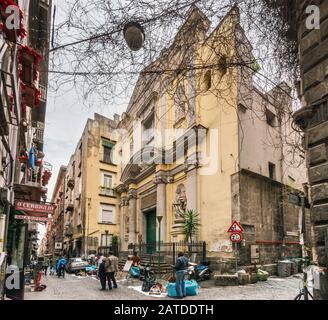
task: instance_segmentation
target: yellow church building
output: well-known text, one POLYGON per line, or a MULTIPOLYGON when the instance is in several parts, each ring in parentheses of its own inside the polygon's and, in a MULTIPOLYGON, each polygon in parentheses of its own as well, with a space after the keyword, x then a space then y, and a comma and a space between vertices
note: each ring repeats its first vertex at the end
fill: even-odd
POLYGON ((141 72, 127 109, 120 117, 108 121, 99 116, 88 122, 91 127, 85 130, 88 137, 82 140, 68 166, 66 181, 74 180, 71 189, 67 187, 67 202, 75 201, 65 219, 66 233, 66 248, 73 246, 81 254, 95 253, 97 247, 108 245, 114 235, 118 236, 121 251, 127 251, 130 244, 144 243, 155 248, 159 238, 164 243, 176 243, 185 239, 183 212, 190 209, 199 214, 200 224, 198 233, 194 235, 193 241, 206 241, 207 257, 222 261, 234 258, 234 250, 227 231, 233 220, 238 220, 244 228, 244 240, 239 246, 241 263, 250 263, 257 253, 262 263, 270 263, 276 261, 285 255, 297 257, 300 253, 300 234, 299 223, 301 207, 302 185, 306 181, 301 156, 292 152, 290 140, 294 139, 290 121, 291 104, 290 89, 284 82, 267 92, 263 92, 254 85, 253 76, 258 70, 258 66, 252 54, 252 48, 241 27, 238 9, 234 7, 224 18, 216 28, 212 28, 209 19, 194 6, 169 47, 162 51, 159 58, 141 72), (109 161, 104 161, 104 152, 108 153, 109 161), (74 159, 80 154, 82 161, 74 159), (78 186, 79 191, 71 191, 78 186), (159 237, 159 219, 161 228, 159 237))

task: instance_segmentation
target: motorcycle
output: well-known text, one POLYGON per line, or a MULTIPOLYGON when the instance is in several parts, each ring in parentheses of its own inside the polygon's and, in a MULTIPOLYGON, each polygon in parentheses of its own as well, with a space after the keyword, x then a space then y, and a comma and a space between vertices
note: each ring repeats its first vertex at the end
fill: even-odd
POLYGON ((140 268, 140 280, 143 281, 142 287, 142 291, 145 292, 149 292, 152 287, 156 284, 156 277, 153 271, 149 265, 147 265, 143 268, 140 268))
POLYGON ((209 268, 209 262, 202 262, 199 264, 189 262, 189 266, 187 272, 187 276, 188 280, 204 281, 209 280, 211 277, 212 272, 209 268))

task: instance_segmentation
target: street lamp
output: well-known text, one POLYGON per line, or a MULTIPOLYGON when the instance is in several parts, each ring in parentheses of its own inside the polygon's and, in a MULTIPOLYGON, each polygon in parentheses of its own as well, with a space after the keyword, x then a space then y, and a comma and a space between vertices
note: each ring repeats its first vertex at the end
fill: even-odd
POLYGON ((160 251, 161 247, 160 249, 161 241, 161 222, 163 218, 163 216, 157 216, 158 224, 159 222, 158 241, 158 272, 160 272, 160 251))
POLYGON ((128 22, 124 27, 123 34, 126 42, 129 48, 133 51, 137 51, 141 49, 144 43, 145 38, 145 34, 143 29, 141 25, 137 22, 128 22))

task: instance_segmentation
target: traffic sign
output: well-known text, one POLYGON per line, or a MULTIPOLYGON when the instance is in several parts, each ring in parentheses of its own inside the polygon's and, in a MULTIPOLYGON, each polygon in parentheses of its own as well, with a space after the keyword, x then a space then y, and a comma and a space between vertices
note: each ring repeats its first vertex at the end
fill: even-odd
POLYGON ((231 242, 235 243, 239 243, 242 242, 243 238, 241 233, 231 233, 230 238, 231 242))
POLYGON ((234 233, 241 233, 245 230, 243 228, 238 221, 234 220, 236 221, 233 221, 227 232, 234 233))

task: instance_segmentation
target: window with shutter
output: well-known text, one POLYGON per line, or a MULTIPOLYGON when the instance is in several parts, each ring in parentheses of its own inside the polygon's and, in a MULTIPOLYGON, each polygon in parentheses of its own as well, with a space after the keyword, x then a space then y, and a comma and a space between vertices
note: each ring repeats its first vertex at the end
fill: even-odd
POLYGON ((110 147, 104 146, 104 154, 103 161, 110 164, 111 162, 112 164, 112 148, 110 147))
POLYGON ((113 182, 113 176, 109 174, 105 173, 103 175, 103 187, 110 188, 112 188, 113 182))
POLYGON ((101 237, 101 245, 102 247, 106 247, 111 246, 112 242, 112 239, 113 235, 111 234, 102 234, 101 237))
POLYGON ((103 205, 101 206, 100 219, 100 223, 115 223, 115 206, 111 205, 103 205))

